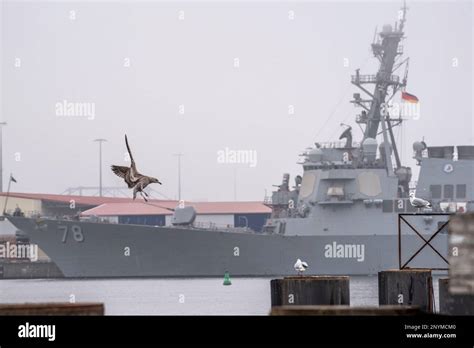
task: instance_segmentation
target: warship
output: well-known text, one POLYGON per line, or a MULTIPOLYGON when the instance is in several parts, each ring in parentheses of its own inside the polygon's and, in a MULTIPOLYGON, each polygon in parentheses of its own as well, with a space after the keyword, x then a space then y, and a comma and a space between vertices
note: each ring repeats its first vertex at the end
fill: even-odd
POLYGON ((54 219, 50 218, 6 217, 33 243, 38 244, 57 265, 66 277, 164 277, 221 276, 226 272, 234 276, 267 276, 296 274, 293 265, 298 258, 310 264, 305 274, 326 274, 367 275, 398 267, 408 259, 410 267, 445 268, 448 240, 446 224, 450 214, 472 211, 474 204, 474 145, 429 146, 422 138, 413 144, 414 158, 419 169, 418 181, 412 181, 412 168, 402 165, 393 130, 402 124, 403 118, 395 109, 394 98, 399 97, 408 102, 416 102, 417 98, 407 92, 408 60, 403 57, 403 45, 406 8, 402 8, 399 20, 393 25, 385 25, 374 39, 371 49, 380 66, 375 74, 364 75, 357 69, 350 82, 362 92, 355 93, 351 102, 362 111, 355 118, 355 123, 361 128, 363 135, 359 142, 353 141, 352 128, 348 125, 336 142, 317 142, 302 154, 302 175, 297 175, 291 188, 289 174, 284 174, 282 182, 265 203, 273 209, 261 232, 233 228, 199 228, 194 222, 195 212, 191 206, 175 207, 172 226, 151 226, 54 219), (430 207, 415 207, 410 201, 410 195, 414 191, 417 197, 430 201, 430 207), (402 78, 394 74, 403 67, 406 71, 402 78))

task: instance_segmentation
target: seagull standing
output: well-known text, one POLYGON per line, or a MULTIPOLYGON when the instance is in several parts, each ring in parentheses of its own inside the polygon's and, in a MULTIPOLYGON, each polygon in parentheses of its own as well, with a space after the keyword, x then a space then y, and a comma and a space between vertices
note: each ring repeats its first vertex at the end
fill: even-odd
POLYGON ((136 165, 131 152, 128 142, 127 135, 125 135, 125 141, 128 153, 130 157, 131 163, 130 167, 112 165, 111 168, 114 174, 124 179, 125 183, 127 184, 129 189, 133 188, 133 199, 135 199, 138 192, 147 203, 147 199, 148 195, 144 190, 149 184, 154 183, 163 184, 156 178, 140 174, 136 169, 136 165))
POLYGON ((431 203, 428 201, 421 198, 416 198, 414 192, 411 192, 410 195, 410 201, 411 205, 417 208, 418 211, 418 213, 421 208, 431 208, 431 203))
POLYGON ((298 258, 295 264, 294 263, 294 268, 298 273, 300 276, 308 268, 308 264, 306 262, 302 261, 298 258))

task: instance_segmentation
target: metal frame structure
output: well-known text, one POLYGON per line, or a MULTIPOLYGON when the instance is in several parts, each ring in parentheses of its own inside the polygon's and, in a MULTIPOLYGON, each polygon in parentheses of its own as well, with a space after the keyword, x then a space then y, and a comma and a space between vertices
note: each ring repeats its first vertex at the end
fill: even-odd
MULTIPOLYGON (((449 220, 442 224, 431 236, 428 240, 409 223, 403 216, 449 216, 454 215, 451 213, 398 213, 398 245, 399 267, 400 270, 407 268, 408 264, 427 246, 428 246, 449 265, 448 260, 434 247, 430 243, 441 231, 449 222, 449 220), (402 266, 401 224, 402 221, 421 238, 424 242, 424 243, 402 266)), ((416 267, 419 269, 444 270, 448 270, 448 268, 422 268, 416 267)))

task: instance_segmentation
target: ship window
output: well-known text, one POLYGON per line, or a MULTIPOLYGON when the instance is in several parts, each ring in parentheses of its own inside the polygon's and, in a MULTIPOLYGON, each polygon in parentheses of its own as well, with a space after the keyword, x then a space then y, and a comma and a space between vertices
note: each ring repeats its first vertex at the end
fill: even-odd
POLYGON ((430 185, 431 198, 441 198, 441 185, 430 185))
POLYGON ((459 184, 457 185, 456 186, 456 198, 466 198, 466 184, 459 184))
POLYGON ((450 199, 454 198, 454 185, 450 185, 444 185, 444 198, 446 198, 450 199))

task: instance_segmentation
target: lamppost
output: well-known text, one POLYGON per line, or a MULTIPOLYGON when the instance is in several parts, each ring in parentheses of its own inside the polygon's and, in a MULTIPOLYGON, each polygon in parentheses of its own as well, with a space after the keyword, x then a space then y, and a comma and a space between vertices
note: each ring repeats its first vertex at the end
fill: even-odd
POLYGON ((102 143, 107 141, 108 140, 101 138, 97 138, 99 139, 95 139, 94 141, 99 143, 99 196, 102 197, 102 143))
POLYGON ((181 153, 172 154, 178 158, 178 201, 181 201, 181 157, 184 155, 181 153))
POLYGON ((238 172, 237 174, 238 168, 236 167, 234 167, 233 185, 234 193, 234 201, 237 201, 237 176, 238 172))
POLYGON ((2 132, 3 126, 7 125, 7 123, 5 122, 0 122, 0 192, 3 192, 3 137, 2 132))

